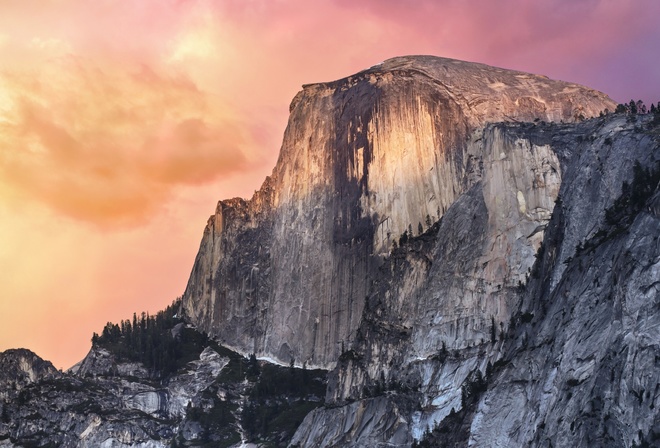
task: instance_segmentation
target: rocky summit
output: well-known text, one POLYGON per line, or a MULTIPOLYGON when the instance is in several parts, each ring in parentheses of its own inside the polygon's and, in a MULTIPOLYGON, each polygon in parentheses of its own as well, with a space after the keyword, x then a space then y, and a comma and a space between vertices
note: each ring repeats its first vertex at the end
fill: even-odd
POLYGON ((618 105, 601 92, 541 76, 437 57, 415 56, 391 59, 352 76, 332 82, 305 85, 293 100, 278 163, 253 198, 220 201, 208 222, 183 298, 161 313, 106 326, 83 362, 64 374, 26 350, 0 354, 0 446, 235 446, 376 447, 445 446, 461 447, 660 446, 660 112, 647 113, 635 104, 618 105))

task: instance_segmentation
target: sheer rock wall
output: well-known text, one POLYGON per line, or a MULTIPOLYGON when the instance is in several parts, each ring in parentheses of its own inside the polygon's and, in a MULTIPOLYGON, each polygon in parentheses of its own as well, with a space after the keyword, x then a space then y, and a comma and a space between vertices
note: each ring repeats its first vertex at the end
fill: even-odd
POLYGON ((427 305, 407 305, 403 318, 413 322, 439 298, 442 303, 430 307, 444 315, 442 325, 429 329, 433 316, 425 316, 427 329, 416 332, 420 354, 437 341, 427 334, 453 335, 451 344, 459 347, 479 338, 492 314, 499 320, 507 320, 511 301, 497 291, 522 281, 544 232, 540 229, 547 222, 562 174, 552 152, 540 145, 519 153, 511 148, 525 142, 505 141, 500 149, 497 133, 483 135, 484 124, 495 121, 573 121, 615 106, 605 95, 587 88, 534 75, 443 58, 418 56, 394 58, 355 75, 333 82, 308 85, 291 102, 291 114, 277 165, 260 190, 248 201, 237 199, 221 201, 208 223, 184 297, 184 311, 195 324, 227 345, 245 353, 256 353, 288 364, 291 359, 310 366, 333 367, 343 349, 355 338, 372 282, 384 259, 404 232, 416 233, 440 219, 457 199, 477 182, 483 182, 485 207, 490 207, 486 239, 478 260, 472 260, 471 270, 477 272, 477 261, 487 266, 467 283, 461 279, 447 297, 424 296, 427 305), (454 309, 454 302, 464 293, 465 310, 454 309), (525 238, 508 230, 519 222, 525 238))

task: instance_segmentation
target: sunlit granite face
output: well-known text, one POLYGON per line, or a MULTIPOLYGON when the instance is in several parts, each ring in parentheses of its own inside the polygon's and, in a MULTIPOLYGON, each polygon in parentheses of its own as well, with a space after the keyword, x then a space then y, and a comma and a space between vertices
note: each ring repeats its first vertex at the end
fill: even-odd
MULTIPOLYGON (((210 218, 184 297, 184 310, 196 325, 239 351, 273 357, 280 361, 332 368, 344 346, 354 339, 375 272, 404 232, 415 234, 439 220, 452 205, 477 182, 483 183, 489 245, 479 249, 478 259, 487 269, 470 268, 476 273, 456 272, 474 279, 442 293, 438 313, 446 315, 443 333, 457 348, 481 337, 483 324, 494 315, 501 321, 509 320, 509 299, 485 300, 499 294, 497 289, 523 281, 543 234, 542 229, 550 216, 561 180, 560 166, 549 146, 507 140, 494 131, 484 136, 483 129, 487 122, 543 120, 572 122, 616 106, 607 96, 592 89, 539 76, 455 60, 425 56, 394 58, 350 77, 332 82, 307 85, 295 96, 279 159, 273 173, 250 201, 235 199, 220 202, 215 215, 210 218), (458 329, 458 320, 473 316, 478 320, 467 329, 458 329), (465 295, 466 312, 455 313, 456 299, 465 295)), ((402 317, 412 323, 419 317, 413 313, 402 317)), ((436 338, 420 345, 437 343, 436 338)))

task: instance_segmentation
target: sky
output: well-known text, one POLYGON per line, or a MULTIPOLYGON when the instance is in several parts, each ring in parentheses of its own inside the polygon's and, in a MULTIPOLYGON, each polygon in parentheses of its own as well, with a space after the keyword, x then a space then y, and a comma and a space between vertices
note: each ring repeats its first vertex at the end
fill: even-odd
POLYGON ((0 0, 0 350, 24 346, 64 370, 86 356, 93 332, 100 332, 106 322, 130 318, 134 312, 157 312, 183 294, 208 216, 214 212, 217 200, 240 196, 249 198, 274 167, 287 121, 290 102, 302 84, 339 79, 392 57, 409 54, 431 54, 531 72, 586 85, 608 93, 616 102, 643 99, 647 104, 660 102, 660 26, 660 3, 656 0, 215 0, 0 0))

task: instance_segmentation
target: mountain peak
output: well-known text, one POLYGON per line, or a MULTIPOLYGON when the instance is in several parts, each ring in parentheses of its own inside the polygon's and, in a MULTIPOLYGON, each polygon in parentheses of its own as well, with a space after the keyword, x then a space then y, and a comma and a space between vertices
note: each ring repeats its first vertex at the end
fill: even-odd
POLYGON ((575 83, 553 80, 545 76, 491 66, 485 64, 427 55, 392 57, 391 58, 353 75, 330 82, 304 85, 304 89, 333 88, 346 89, 361 79, 368 79, 373 83, 382 85, 384 81, 396 77, 404 79, 412 77, 425 77, 436 85, 438 92, 450 98, 460 106, 472 126, 480 126, 488 122, 511 121, 531 121, 535 120, 572 122, 597 115, 606 109, 613 111, 617 104, 604 93, 575 83))

